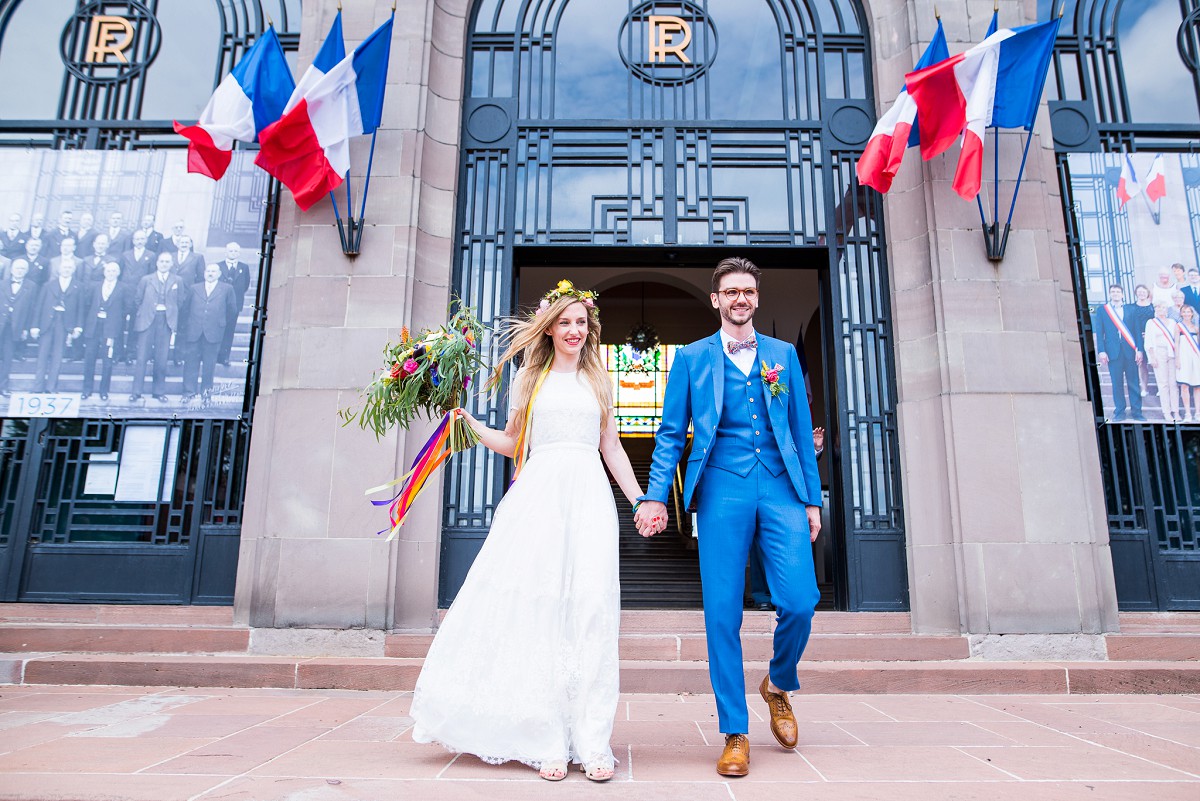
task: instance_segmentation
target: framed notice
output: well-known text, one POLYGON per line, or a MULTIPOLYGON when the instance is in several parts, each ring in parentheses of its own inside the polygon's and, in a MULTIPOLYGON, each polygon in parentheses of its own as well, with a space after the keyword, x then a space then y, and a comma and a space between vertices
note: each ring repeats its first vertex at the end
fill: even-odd
POLYGON ((127 426, 121 444, 114 500, 138 502, 170 501, 174 488, 179 439, 179 428, 163 425, 127 426))

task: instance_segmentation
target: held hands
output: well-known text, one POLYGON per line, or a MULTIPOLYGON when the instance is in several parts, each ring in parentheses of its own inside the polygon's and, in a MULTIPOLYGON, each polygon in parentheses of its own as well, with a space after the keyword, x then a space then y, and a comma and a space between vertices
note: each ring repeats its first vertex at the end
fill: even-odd
POLYGON ((668 522, 668 514, 665 504, 655 501, 642 501, 635 512, 635 523, 640 534, 644 537, 649 537, 664 530, 668 522))

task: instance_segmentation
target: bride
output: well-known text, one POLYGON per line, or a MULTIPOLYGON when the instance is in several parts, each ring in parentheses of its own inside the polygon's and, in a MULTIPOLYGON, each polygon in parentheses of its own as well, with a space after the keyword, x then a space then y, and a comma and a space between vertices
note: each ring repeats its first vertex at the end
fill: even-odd
POLYGON ((569 762, 579 762, 589 780, 606 781, 614 775, 614 758, 609 742, 618 699, 618 636, 620 607, 616 508, 601 456, 631 505, 642 493, 618 436, 609 377, 600 357, 600 321, 594 293, 576 289, 569 281, 561 281, 528 318, 514 321, 507 330, 508 346, 496 368, 496 375, 519 354, 523 358, 511 390, 512 409, 505 431, 491 430, 467 414, 467 420, 487 448, 516 460, 513 485, 496 508, 488 536, 431 645, 416 685, 411 711, 414 741, 432 742, 495 764, 515 759, 536 768, 544 780, 563 780, 569 762))

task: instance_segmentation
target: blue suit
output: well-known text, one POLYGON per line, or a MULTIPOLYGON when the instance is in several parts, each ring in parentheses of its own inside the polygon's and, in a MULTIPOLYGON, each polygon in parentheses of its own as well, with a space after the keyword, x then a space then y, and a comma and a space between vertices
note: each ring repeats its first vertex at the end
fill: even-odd
POLYGON ((747 733, 748 725, 740 636, 745 569, 749 550, 756 540, 763 554, 768 583, 778 614, 770 672, 772 683, 784 690, 799 689, 796 667, 811 632, 812 617, 818 598, 805 506, 820 506, 822 502, 802 369, 794 346, 759 333, 755 365, 783 365, 779 380, 789 386, 789 392, 772 398, 757 368, 745 377, 724 353, 720 332, 678 350, 670 371, 645 500, 667 502, 675 469, 684 451, 690 422, 694 434, 684 480, 685 506, 697 508, 701 575, 710 671, 722 733, 747 733))
MULTIPOLYGON (((1114 421, 1124 418, 1127 406, 1126 389, 1128 384, 1128 405, 1134 419, 1142 419, 1140 378, 1136 361, 1139 350, 1129 343, 1107 313, 1106 308, 1111 308, 1110 303, 1096 307, 1092 315, 1093 327, 1097 340, 1097 351, 1107 356, 1114 403, 1114 421)), ((1122 321, 1135 343, 1140 343, 1140 337, 1130 328, 1130 306, 1123 306, 1122 321)))

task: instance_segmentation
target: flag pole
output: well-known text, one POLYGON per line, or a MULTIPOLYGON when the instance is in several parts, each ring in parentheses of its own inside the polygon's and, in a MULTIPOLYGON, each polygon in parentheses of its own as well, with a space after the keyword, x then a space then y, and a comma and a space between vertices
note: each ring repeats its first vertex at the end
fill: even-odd
POLYGON ((356 254, 359 250, 365 221, 365 210, 369 189, 372 170, 374 153, 378 128, 372 134, 372 136, 364 187, 361 199, 360 212, 359 218, 357 222, 357 228, 351 230, 354 236, 353 249, 356 254))
POLYGON ((1032 140, 1032 131, 1027 131, 1026 141, 1018 173, 1014 187, 1014 191, 1004 228, 1003 235, 996 250, 996 254, 993 260, 998 261, 1003 259, 1007 242, 1011 229, 1011 225, 1020 184, 1026 164, 1030 145, 1032 140))

